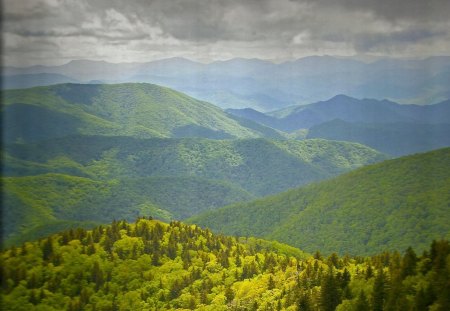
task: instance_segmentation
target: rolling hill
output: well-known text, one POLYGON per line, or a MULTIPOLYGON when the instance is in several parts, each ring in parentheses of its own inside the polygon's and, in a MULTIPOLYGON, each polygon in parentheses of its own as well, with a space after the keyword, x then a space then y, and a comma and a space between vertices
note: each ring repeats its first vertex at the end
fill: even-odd
POLYGON ((241 201, 247 201, 255 197, 247 192, 226 182, 194 177, 154 177, 100 181, 82 177, 50 173, 35 176, 13 177, 2 177, 3 205, 3 219, 7 220, 2 227, 2 236, 8 244, 32 240, 63 229, 73 227, 90 227, 94 224, 108 223, 113 219, 126 219, 131 220, 143 215, 150 215, 167 221, 185 218, 209 209, 214 208, 241 201))
POLYGON ((383 160, 386 156, 360 144, 314 140, 296 141, 256 139, 228 140, 216 140, 185 138, 181 139, 141 139, 126 137, 87 136, 73 136, 40 142, 35 144, 17 144, 5 145, 6 160, 3 173, 8 176, 21 176, 41 174, 49 172, 74 175, 96 179, 129 178, 157 176, 195 176, 209 179, 224 180, 242 188, 256 195, 264 195, 284 190, 303 184, 337 175, 363 165, 383 160))
POLYGON ((147 137, 203 137, 217 139, 263 137, 282 138, 281 134, 272 129, 245 121, 250 127, 242 126, 237 118, 231 118, 220 109, 213 105, 190 97, 170 89, 150 84, 119 84, 113 85, 91 84, 62 84, 50 86, 3 91, 2 112, 5 117, 3 124, 3 137, 6 142, 23 141, 33 141, 66 136, 70 134, 147 137))
POLYGON ((281 241, 311 252, 319 249, 326 253, 372 254, 379 251, 401 249, 413 244, 418 250, 423 250, 430 239, 449 238, 450 230, 450 147, 426 153, 395 159, 364 167, 332 179, 247 203, 232 205, 191 218, 190 222, 211 228, 218 232, 241 236, 258 236, 281 241))
POLYGON ((102 223, 124 218, 130 220, 139 215, 151 214, 160 219, 183 219, 207 210, 216 208, 240 201, 248 201, 254 198, 339 174, 363 165, 383 160, 387 157, 363 145, 340 142, 329 142, 324 140, 282 141, 259 139, 237 140, 177 139, 141 139, 126 137, 87 136, 74 136, 45 141, 34 144, 19 144, 5 145, 2 170, 4 218, 9 220, 2 234, 11 241, 39 236, 43 233, 55 232, 52 228, 61 229, 75 224, 79 226, 86 222, 102 223))

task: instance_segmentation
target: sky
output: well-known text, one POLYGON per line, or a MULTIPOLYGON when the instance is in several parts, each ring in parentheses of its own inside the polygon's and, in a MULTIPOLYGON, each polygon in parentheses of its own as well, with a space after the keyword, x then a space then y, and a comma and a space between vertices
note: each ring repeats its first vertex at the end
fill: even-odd
POLYGON ((438 55, 450 55, 450 0, 229 0, 2 0, 3 66, 55 65, 63 64, 75 59, 102 60, 112 62, 143 62, 172 57, 182 57, 201 62, 209 62, 239 57, 264 59, 278 62, 313 55, 355 56, 362 58, 375 57, 395 57, 422 58, 438 55))

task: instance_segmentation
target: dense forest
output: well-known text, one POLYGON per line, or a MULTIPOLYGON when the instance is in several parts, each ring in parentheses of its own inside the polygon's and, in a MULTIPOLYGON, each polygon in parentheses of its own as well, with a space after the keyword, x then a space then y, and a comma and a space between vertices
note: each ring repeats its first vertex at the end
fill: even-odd
POLYGON ((4 140, 8 142, 22 141, 35 141, 77 134, 89 135, 128 136, 144 138, 155 137, 200 137, 217 139, 262 137, 283 138, 282 134, 275 130, 253 122, 230 117, 219 108, 209 103, 195 99, 187 95, 165 87, 146 83, 127 83, 123 84, 60 84, 26 89, 6 90, 2 93, 3 112, 8 115, 3 125, 5 131, 4 140))
POLYGON ((312 252, 318 249, 324 253, 336 252, 340 254, 370 255, 387 250, 402 250, 412 245, 420 252, 427 248, 430 240, 450 237, 450 147, 429 152, 403 157, 363 167, 337 177, 249 202, 238 203, 192 217, 188 221, 228 235, 251 236, 277 240, 312 252))
POLYGON ((448 241, 433 241, 429 249, 419 256, 409 247, 403 254, 386 252, 370 257, 339 257, 334 253, 324 258, 318 251, 312 256, 286 245, 262 240, 230 237, 213 234, 194 225, 186 225, 179 222, 164 223, 147 218, 141 218, 132 224, 122 221, 114 221, 110 226, 100 226, 88 231, 81 229, 71 229, 34 242, 26 242, 22 246, 10 248, 1 252, 2 310, 206 310, 387 310, 428 310, 444 311, 450 309, 450 247, 448 241))
POLYGON ((132 222, 139 215, 151 215, 162 220, 183 219, 205 211, 241 201, 248 201, 254 198, 339 174, 364 165, 383 160, 387 157, 363 145, 344 142, 335 142, 318 139, 299 141, 280 141, 263 139, 217 140, 187 138, 179 139, 142 139, 127 137, 84 136, 72 136, 35 143, 9 144, 4 146, 4 159, 2 169, 3 196, 7 221, 4 227, 4 235, 8 243, 26 241, 60 231, 73 225, 91 228, 91 222, 108 223, 114 219, 125 219, 132 222))

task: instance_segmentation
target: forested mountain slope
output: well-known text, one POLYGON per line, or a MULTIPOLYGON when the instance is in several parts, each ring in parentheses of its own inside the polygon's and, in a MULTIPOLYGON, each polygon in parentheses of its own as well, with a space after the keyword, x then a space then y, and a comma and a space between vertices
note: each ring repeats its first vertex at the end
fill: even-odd
POLYGON ((450 147, 426 153, 404 157, 364 167, 338 177, 247 203, 237 204, 206 213, 190 219, 190 222, 213 229, 218 232, 234 235, 256 236, 278 240, 311 251, 318 249, 326 253, 337 252, 341 254, 371 254, 385 250, 403 249, 411 245, 422 251, 430 240, 436 238, 450 237, 450 147))
POLYGON ((106 85, 100 84, 63 84, 25 89, 5 90, 2 95, 2 110, 5 116, 3 127, 4 140, 8 142, 23 141, 37 141, 50 138, 61 137, 73 134, 146 137, 202 137, 218 139, 231 138, 272 137, 279 138, 283 137, 277 131, 261 126, 253 128, 240 125, 241 121, 230 117, 219 108, 206 102, 197 100, 184 94, 171 89, 151 84, 139 83, 106 85))
POLYGON ((47 173, 61 173, 96 179, 129 178, 156 176, 196 176, 204 178, 228 181, 256 195, 273 193, 303 184, 336 175, 363 165, 383 160, 386 156, 360 144, 319 140, 291 141, 256 139, 233 140, 181 139, 139 139, 127 137, 74 136, 30 144, 17 144, 5 145, 5 153, 4 174, 8 176, 20 176, 47 173))
POLYGON ((205 211, 241 201, 248 201, 254 198, 339 174, 363 165, 383 160, 385 156, 362 145, 321 140, 289 141, 276 141, 260 139, 238 140, 176 139, 140 139, 128 137, 76 136, 55 139, 33 144, 19 144, 5 145, 2 172, 4 218, 8 220, 3 227, 3 235, 11 242, 25 240, 82 222, 102 223, 117 219, 131 220, 138 216, 150 213, 161 220, 183 219, 205 211))

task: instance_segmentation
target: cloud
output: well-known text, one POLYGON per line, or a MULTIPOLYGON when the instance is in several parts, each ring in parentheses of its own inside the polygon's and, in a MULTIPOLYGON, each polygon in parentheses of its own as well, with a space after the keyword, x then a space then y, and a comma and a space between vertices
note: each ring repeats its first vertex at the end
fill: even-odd
POLYGON ((98 0, 94 1, 84 0, 73 1, 69 0, 3 0, 4 64, 29 64, 44 61, 61 63, 73 57, 111 60, 146 61, 159 57, 183 56, 208 61, 236 57, 253 57, 269 59, 287 59, 313 54, 353 55, 359 53, 368 53, 385 56, 424 56, 450 53, 449 35, 450 23, 446 15, 450 8, 449 0, 389 0, 368 1, 346 0, 212 0, 208 1, 194 0, 98 0))
POLYGON ((369 12, 373 14, 378 18, 390 21, 406 20, 419 22, 422 21, 444 21, 448 20, 448 13, 450 10, 450 2, 446 0, 367 0, 307 0, 308 2, 313 3, 319 7, 323 7, 328 6, 338 10, 366 12, 369 12))

